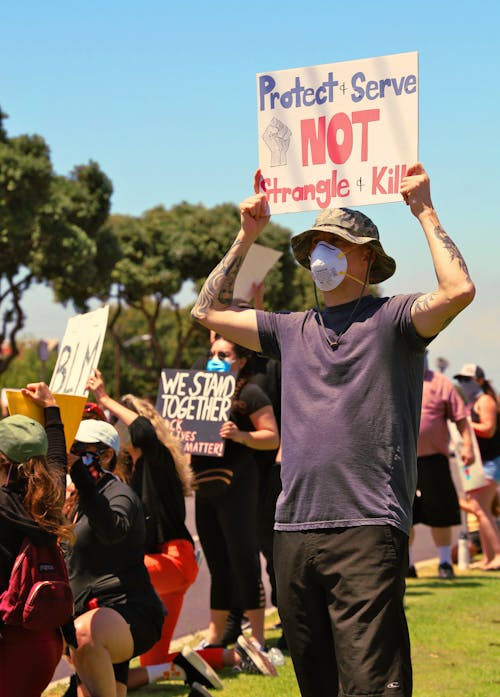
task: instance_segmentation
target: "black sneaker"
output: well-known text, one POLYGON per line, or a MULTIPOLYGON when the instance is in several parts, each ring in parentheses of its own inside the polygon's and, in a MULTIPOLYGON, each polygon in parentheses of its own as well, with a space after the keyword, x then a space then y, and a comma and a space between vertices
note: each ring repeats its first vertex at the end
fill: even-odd
POLYGON ((74 673, 70 676, 70 680, 68 686, 68 687, 63 696, 64 697, 77 697, 77 691, 78 681, 76 673, 74 673))
POLYGON ((211 697, 211 693, 202 685, 195 681, 191 686, 191 688, 188 697, 211 697))
POLYGON ((223 685, 218 676, 209 664, 198 654, 189 647, 185 646, 180 654, 177 655, 173 662, 185 671, 186 675, 185 683, 191 686, 196 682, 206 687, 211 687, 217 689, 223 689, 223 685))
POLYGON ((238 669, 245 673, 260 674, 276 677, 278 673, 275 667, 267 656, 262 650, 243 635, 239 635, 235 648, 241 659, 238 669))
POLYGON ((448 562, 444 562, 439 564, 438 569, 438 575, 440 579, 455 579, 455 574, 452 566, 448 562))
POLYGON ((409 578, 418 578, 418 575, 416 569, 414 565, 410 565, 407 572, 406 577, 409 578))

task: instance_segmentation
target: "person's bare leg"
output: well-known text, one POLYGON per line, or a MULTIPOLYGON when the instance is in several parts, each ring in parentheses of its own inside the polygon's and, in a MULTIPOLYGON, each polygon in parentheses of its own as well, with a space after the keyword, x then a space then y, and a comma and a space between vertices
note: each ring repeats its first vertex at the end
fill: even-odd
POLYGON ((113 663, 120 663, 129 659, 133 653, 133 641, 129 626, 120 614, 109 608, 97 608, 82 615, 75 620, 75 625, 78 648, 70 650, 73 664, 90 697, 117 697, 118 692, 113 669, 113 663))
POLYGON ((259 643, 263 647, 265 643, 264 633, 265 613, 265 608, 258 608, 260 609, 248 610, 247 609, 246 613, 249 619, 251 626, 252 635, 259 643))
POLYGON ((119 682, 116 682, 116 697, 126 697, 127 693, 127 685, 124 684, 119 682))
POLYGON ((227 617, 230 611, 226 610, 216 610, 210 609, 210 621, 206 637, 206 641, 210 644, 218 644, 223 636, 227 617))
POLYGON ((451 527, 431 527, 431 533, 438 552, 439 561, 439 565, 448 564, 452 567, 452 551, 451 547, 452 535, 452 531, 451 527))
POLYGON ((137 689, 148 684, 149 682, 149 677, 146 668, 141 667, 137 667, 129 670, 128 681, 128 686, 129 690, 137 689))
MULTIPOLYGON (((116 682, 116 697, 126 697, 127 693, 127 686, 121 683, 116 682)), ((82 685, 77 686, 77 697, 93 697, 89 691, 82 685)))
POLYGON ((490 480, 488 485, 468 493, 478 508, 474 512, 478 519, 483 558, 481 568, 486 569, 494 569, 500 567, 500 532, 496 521, 491 511, 492 502, 495 499, 497 487, 496 482, 490 480))
POLYGON ((451 546, 452 538, 452 531, 451 527, 441 527, 437 528, 432 526, 431 532, 434 542, 437 547, 451 546))

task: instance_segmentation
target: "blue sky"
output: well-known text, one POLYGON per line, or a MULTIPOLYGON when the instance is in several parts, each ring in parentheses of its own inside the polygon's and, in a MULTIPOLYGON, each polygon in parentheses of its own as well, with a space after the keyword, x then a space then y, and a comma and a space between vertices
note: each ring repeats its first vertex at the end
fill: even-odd
MULTIPOLYGON (((430 174, 434 203, 443 225, 461 249, 477 288, 476 300, 430 347, 431 366, 438 355, 448 357, 451 375, 465 362, 479 362, 500 390, 500 321, 499 298, 500 228, 495 207, 499 199, 496 167, 499 155, 498 116, 500 112, 498 38, 500 12, 494 0, 470 2, 375 3, 365 0, 354 3, 277 1, 172 3, 167 0, 89 0, 82 2, 21 0, 3 6, 0 33, 3 60, 0 72, 0 105, 10 116, 6 123, 9 135, 38 132, 49 142, 55 172, 68 175, 73 166, 94 159, 114 182, 113 212, 137 215, 159 203, 168 207, 182 200, 211 206, 226 201, 236 203, 248 195, 257 161, 256 73, 413 51, 419 51, 419 157, 430 174)), ((385 248, 399 263, 395 277, 383 285, 384 294, 431 290, 435 284, 433 268, 421 229, 402 202, 364 208, 378 225, 385 248)), ((27 332, 40 337, 61 337, 73 310, 53 306, 50 292, 38 289, 27 296, 27 332)), ((275 221, 297 232, 308 226, 315 214, 276 215, 275 221)))

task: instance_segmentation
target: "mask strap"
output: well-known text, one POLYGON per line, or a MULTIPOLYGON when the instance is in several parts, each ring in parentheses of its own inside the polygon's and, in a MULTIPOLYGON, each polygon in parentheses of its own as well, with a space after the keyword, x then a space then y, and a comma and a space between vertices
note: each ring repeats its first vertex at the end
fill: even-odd
POLYGON ((358 283, 359 285, 363 286, 363 290, 364 289, 366 285, 366 281, 362 281, 356 277, 348 273, 345 273, 345 277, 349 278, 354 281, 358 283))
POLYGON ((339 249, 340 253, 339 257, 347 257, 348 254, 354 249, 358 247, 358 245, 352 243, 350 248, 345 251, 340 249, 340 248, 337 247, 337 249, 339 249))
MULTIPOLYGON (((363 292, 367 285, 374 257, 374 253, 372 249, 370 249, 370 257, 368 262, 367 269, 365 276, 364 281, 362 281, 356 277, 346 272, 345 276, 363 286, 363 292)), ((351 251, 352 251, 353 247, 344 254, 344 256, 351 251)))
POLYGON ((317 288, 315 283, 313 283, 314 293, 316 303, 316 307, 314 308, 320 324, 322 328, 324 336, 330 347, 330 348, 334 349, 338 346, 338 341, 332 341, 329 337, 328 333, 326 329, 320 308, 320 305, 317 292, 317 288))
MULTIPOLYGON (((361 301, 364 296, 364 292, 367 285, 372 264, 373 258, 373 253, 371 252, 364 281, 362 284, 362 288, 355 305, 345 325, 338 335, 336 340, 331 340, 328 335, 321 312, 319 308, 319 302, 317 292, 316 284, 313 284, 316 303, 316 307, 315 310, 317 315, 325 337, 331 349, 334 350, 339 346, 342 336, 350 325, 351 321, 355 315, 357 309, 361 301)), ((361 283, 357 278, 351 277, 355 280, 361 283)))
MULTIPOLYGON (((351 247, 345 251, 344 251, 338 247, 324 240, 320 240, 317 244, 316 247, 320 244, 324 244, 328 247, 336 249, 339 252, 338 257, 340 259, 347 256, 357 245, 351 243, 351 247)), ((309 252, 308 257, 309 263, 311 260, 311 252, 310 254, 309 252)))

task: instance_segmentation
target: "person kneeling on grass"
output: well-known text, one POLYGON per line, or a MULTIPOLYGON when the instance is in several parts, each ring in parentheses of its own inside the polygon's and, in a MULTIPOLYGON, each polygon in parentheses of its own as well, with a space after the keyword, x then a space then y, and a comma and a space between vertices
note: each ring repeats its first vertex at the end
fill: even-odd
POLYGON ((68 459, 71 465, 70 476, 75 489, 66 502, 66 513, 74 525, 75 543, 65 549, 70 582, 75 600, 75 636, 68 637, 70 660, 78 675, 77 693, 79 697, 124 697, 127 692, 128 664, 131 658, 150 649, 160 638, 165 610, 150 581, 143 559, 145 535, 145 522, 140 500, 131 488, 116 478, 111 471, 119 449, 119 436, 113 426, 105 422, 94 420, 83 420, 80 425, 68 459))
MULTIPOLYGON (((181 652, 171 654, 168 662, 156 665, 136 668, 129 675, 129 691, 159 681, 182 681, 191 687, 189 697, 205 696, 209 694, 205 688, 222 689, 223 685, 218 675, 206 659, 215 667, 221 670, 227 667, 233 667, 234 671, 277 677, 277 670, 265 653, 250 639, 241 634, 234 649, 206 649, 198 652, 185 645, 181 652)), ((64 697, 76 697, 76 675, 73 675, 64 697)))
POLYGON ((227 667, 232 667, 234 671, 277 677, 277 670, 268 657, 255 642, 241 634, 234 649, 213 648, 195 651, 185 646, 180 653, 172 653, 169 661, 162 664, 137 668, 130 673, 129 680, 129 689, 132 690, 162 680, 182 680, 187 684, 193 686, 195 682, 210 688, 222 689, 222 683, 214 669, 222 670, 227 667))

